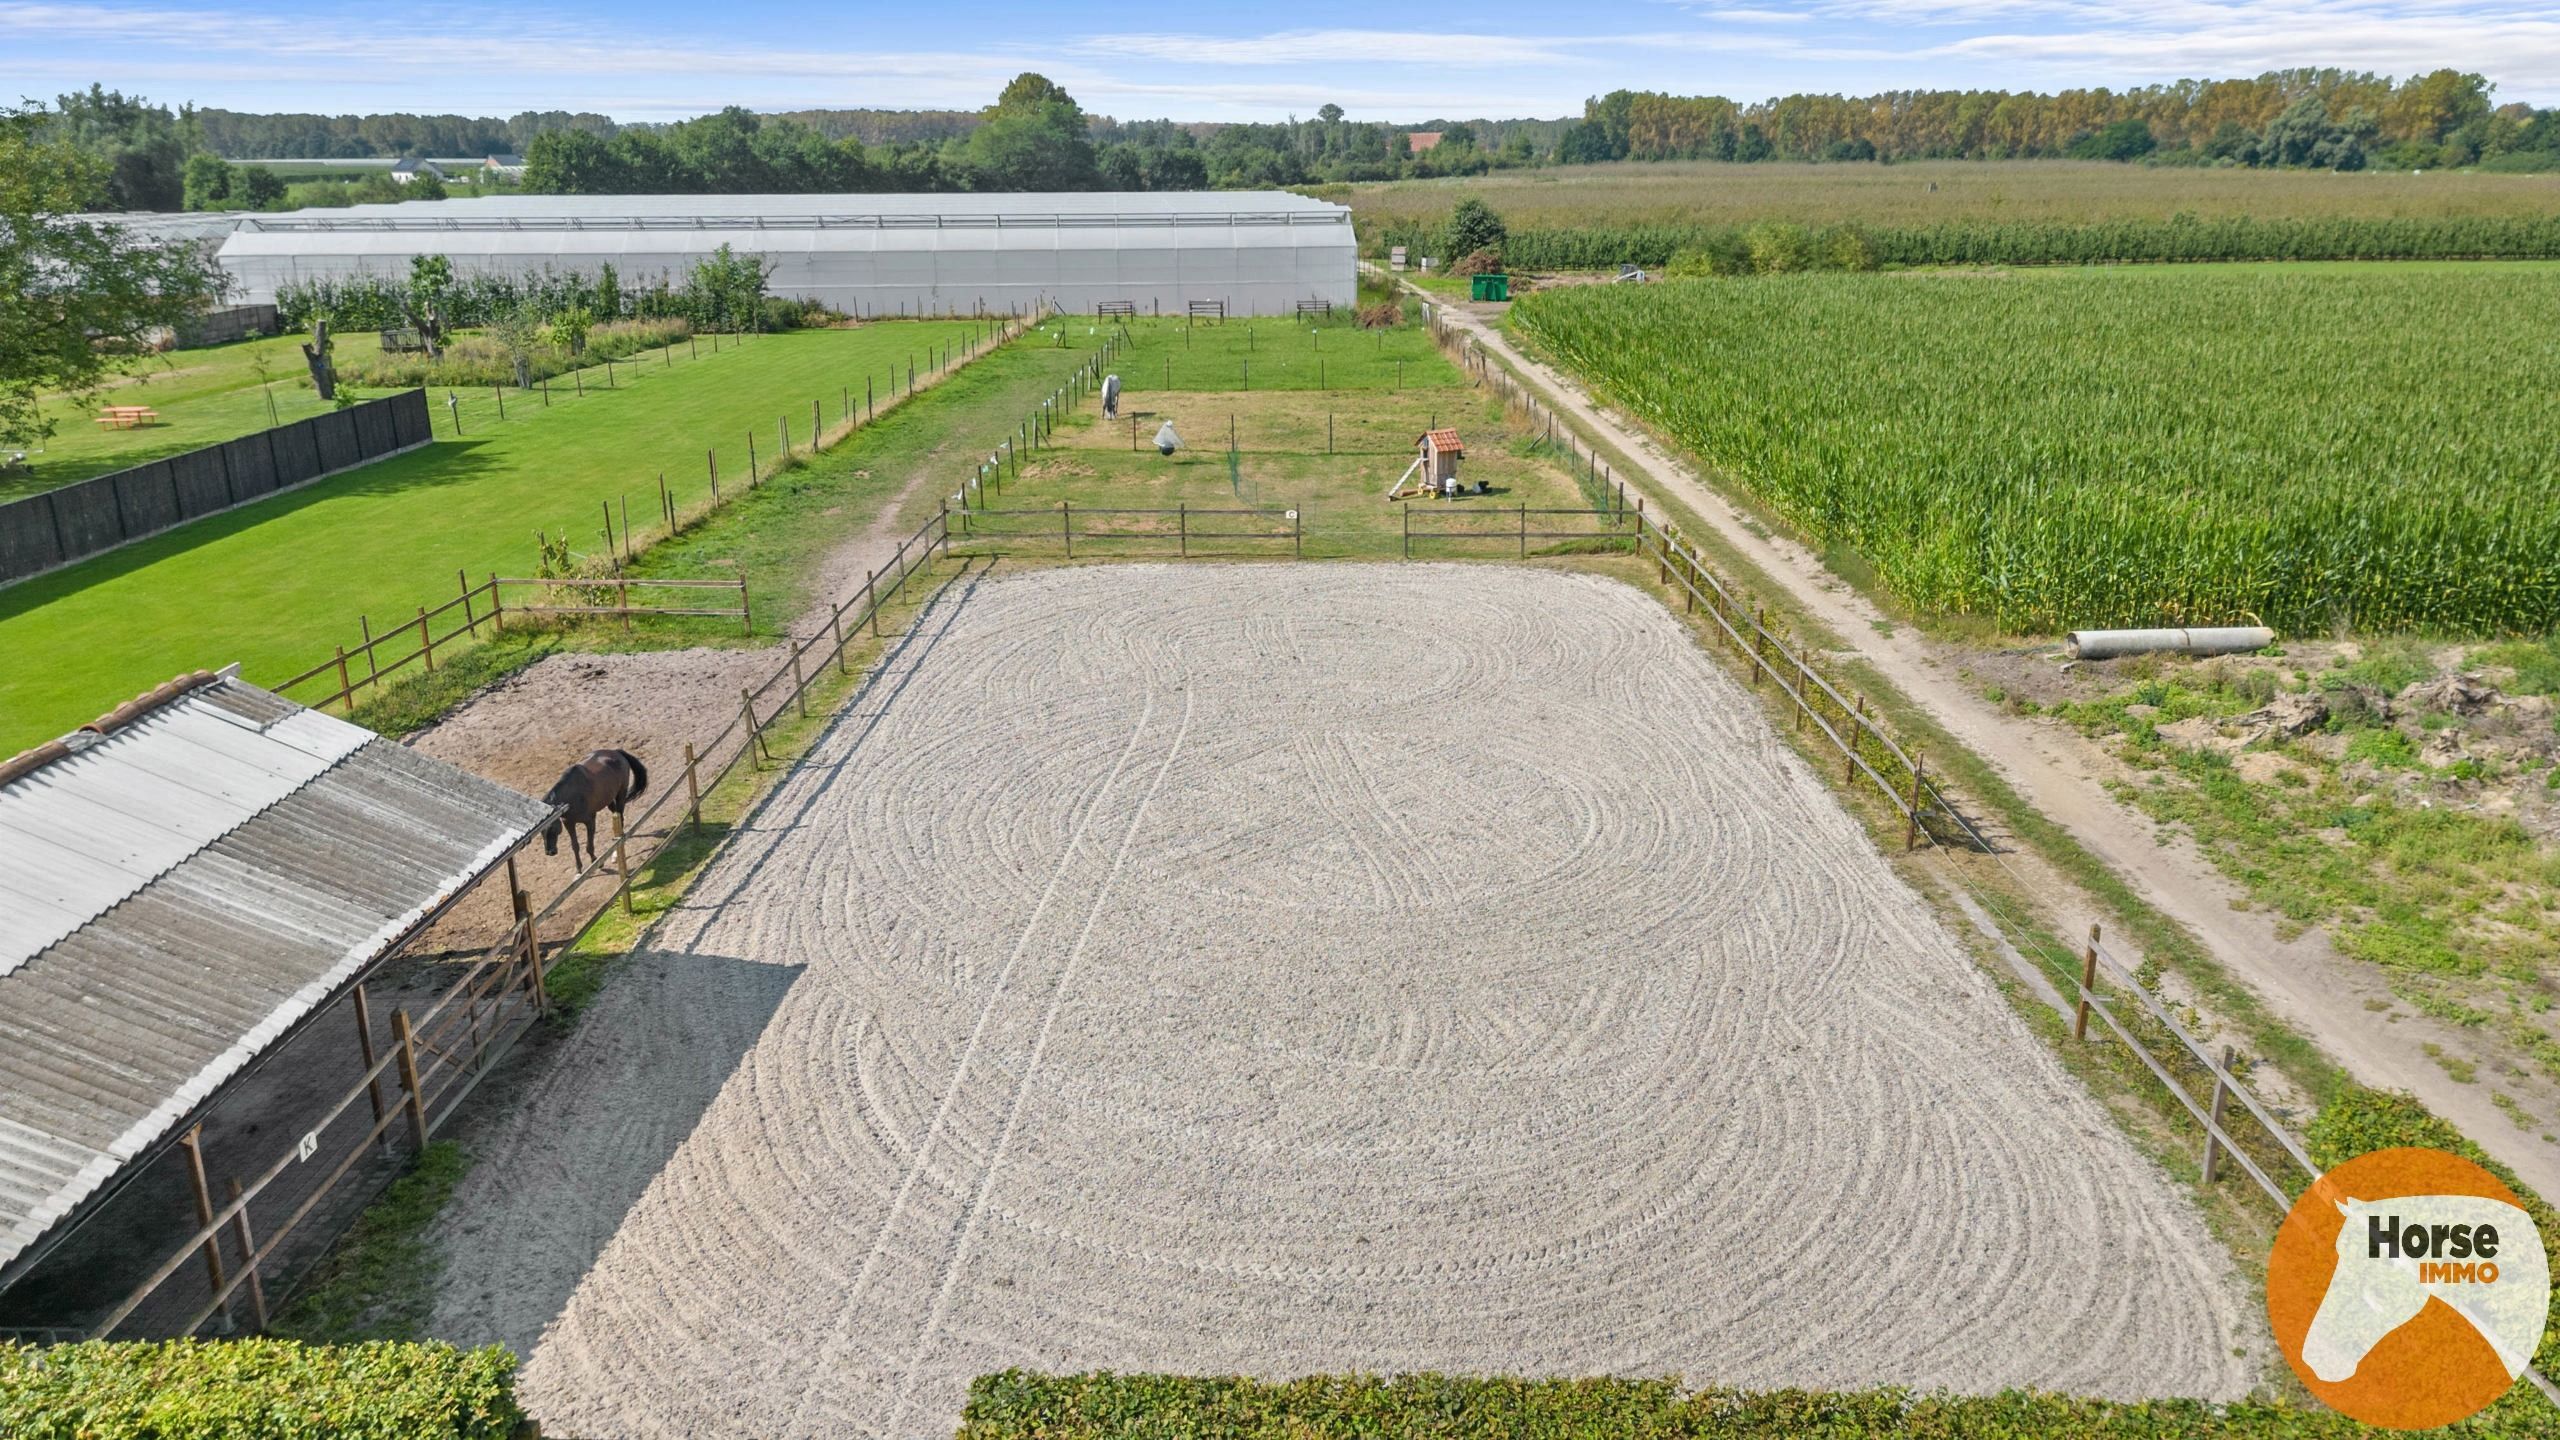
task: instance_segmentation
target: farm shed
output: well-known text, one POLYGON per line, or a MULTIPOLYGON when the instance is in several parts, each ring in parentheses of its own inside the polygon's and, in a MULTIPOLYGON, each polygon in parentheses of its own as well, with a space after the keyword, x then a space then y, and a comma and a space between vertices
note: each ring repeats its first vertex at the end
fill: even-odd
POLYGON ((1348 208, 1282 192, 1106 193, 1062 194, 872 195, 498 196, 421 205, 371 205, 243 217, 218 254, 246 302, 272 302, 287 282, 370 274, 405 279, 414 256, 444 254, 457 272, 594 274, 610 262, 624 286, 681 285, 693 266, 724 245, 771 265, 770 293, 815 301, 857 315, 1022 314, 1044 303, 1078 314, 1125 301, 1139 314, 1184 314, 1192 301, 1222 301, 1228 314, 1290 315, 1305 300, 1347 307, 1355 301, 1355 246, 1348 208))
POLYGON ((181 676, 67 737, 0 764, 0 1290, 13 1285, 127 1180, 190 1135, 198 1118, 544 822, 549 807, 245 683, 228 671, 181 676))

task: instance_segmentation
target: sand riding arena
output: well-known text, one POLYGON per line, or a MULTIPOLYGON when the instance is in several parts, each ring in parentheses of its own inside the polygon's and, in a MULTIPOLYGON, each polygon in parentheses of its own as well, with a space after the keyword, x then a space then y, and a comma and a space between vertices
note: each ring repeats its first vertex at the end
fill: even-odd
POLYGON ((1283 1375, 1333 1371, 1681 1374, 1698 1383, 2237 1396, 2253 1382, 2246 1310, 2201 1219, 2053 1059, 1752 705, 1651 598, 1607 579, 1549 570, 1422 564, 1063 568, 957 579, 511 1102, 468 1136, 478 1163, 438 1230, 446 1265, 431 1334, 518 1347, 524 1397, 549 1431, 577 1435, 948 1435, 971 1376, 1012 1366, 1283 1375))

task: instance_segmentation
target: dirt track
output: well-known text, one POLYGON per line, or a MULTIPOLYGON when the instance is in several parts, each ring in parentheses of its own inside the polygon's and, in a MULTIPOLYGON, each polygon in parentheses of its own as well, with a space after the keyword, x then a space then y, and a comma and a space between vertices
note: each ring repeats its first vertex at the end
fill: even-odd
POLYGON ((523 1399, 554 1434, 947 1435, 970 1376, 1009 1365, 1288 1374, 1332 1370, 1683 1374, 1697 1382, 2238 1395, 2253 1381, 2253 1330, 2218 1242, 2036 1041, 1735 687, 1650 599, 1589 576, 1423 565, 1079 569, 957 584, 503 1113, 477 1129, 478 1164, 439 1229, 448 1267, 432 1334, 520 1349, 523 1399))

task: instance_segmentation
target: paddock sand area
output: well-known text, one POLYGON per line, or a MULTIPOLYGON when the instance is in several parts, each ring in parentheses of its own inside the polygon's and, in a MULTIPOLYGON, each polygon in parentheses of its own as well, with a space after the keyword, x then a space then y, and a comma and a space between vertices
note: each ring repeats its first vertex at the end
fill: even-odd
POLYGON ((995 1370, 1618 1372, 1752 1386, 2048 1387, 2113 1396, 2243 1394, 2257 1371, 2250 1311, 2197 1213, 2068 1077, 1762 717, 1654 600, 1603 578, 1489 565, 1094 567, 958 580, 511 1102, 467 1137, 479 1162, 438 1229, 447 1264, 431 1333, 526 1353, 520 1393, 549 1433, 570 1435, 947 1436, 973 1376, 995 1370))

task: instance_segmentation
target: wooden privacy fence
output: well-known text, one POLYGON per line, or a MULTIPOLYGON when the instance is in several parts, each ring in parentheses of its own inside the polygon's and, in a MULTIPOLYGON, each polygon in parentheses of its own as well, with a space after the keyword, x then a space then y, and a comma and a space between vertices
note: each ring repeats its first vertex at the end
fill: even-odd
POLYGON ((1180 558, 1226 552, 1216 541, 1261 542, 1299 559, 1303 554, 1303 512, 1298 508, 1211 508, 1182 505, 1169 509, 1117 508, 1080 508, 1066 501, 1050 509, 972 509, 950 513, 956 543, 991 540, 1020 545, 1060 545, 1065 558, 1073 559, 1078 543, 1104 546, 1103 554, 1125 557, 1134 553, 1168 553, 1180 558))
POLYGON ((334 705, 351 715, 359 691, 372 689, 413 663, 432 673, 438 650, 478 639, 484 626, 493 637, 504 632, 509 617, 612 616, 629 623, 635 617, 723 617, 739 619, 743 633, 753 634, 747 580, 646 579, 619 575, 595 577, 489 577, 476 585, 458 573, 458 595, 438 605, 418 607, 416 615, 376 634, 368 617, 359 617, 364 638, 355 648, 337 647, 335 655, 271 688, 317 710, 334 705), (633 603, 633 590, 674 590, 681 597, 714 592, 735 593, 734 606, 697 603, 633 603), (509 587, 566 599, 506 602, 509 587))
POLYGON ((632 913, 631 878, 684 833, 701 833, 703 801, 743 765, 755 769, 771 758, 764 731, 790 710, 808 716, 807 690, 828 673, 849 674, 852 648, 885 633, 881 612, 952 539, 948 515, 939 513, 900 544, 890 566, 871 575, 860 593, 830 608, 811 636, 791 642, 765 682, 742 690, 737 714, 719 732, 685 750, 655 800, 629 818, 612 817, 612 838, 538 908, 520 885, 511 853, 502 868, 514 918, 506 937, 471 961, 451 984, 417 1010, 394 1009, 389 1046, 376 1046, 362 979, 351 990, 367 1068, 300 1137, 288 1137, 272 1161, 245 1184, 233 1177, 224 1204, 205 1203, 201 1224, 88 1334, 107 1339, 194 1260, 207 1267, 208 1295, 168 1332, 189 1335, 245 1302, 253 1329, 267 1322, 264 1276, 275 1267, 277 1251, 377 1146, 413 1155, 424 1148, 523 1030, 551 1008, 547 980, 568 947, 544 951, 544 923, 566 917, 571 934, 583 933, 611 905, 632 913), (304 1164, 333 1164, 278 1223, 253 1230, 249 1210, 261 1195, 304 1164), (321 1142, 352 1130, 369 1113, 370 1123, 345 1144, 321 1142))
POLYGON ((152 461, 0 505, 0 585, 88 558, 210 515, 249 504, 429 442, 428 408, 423 391, 409 390, 152 461))

